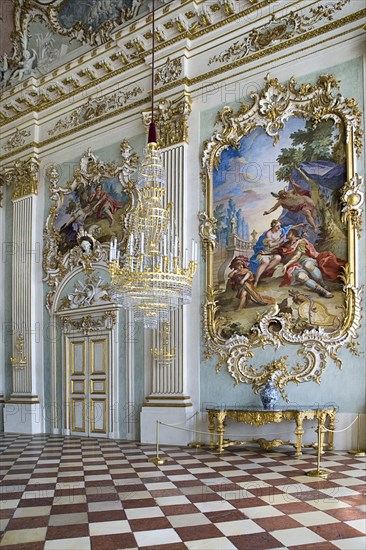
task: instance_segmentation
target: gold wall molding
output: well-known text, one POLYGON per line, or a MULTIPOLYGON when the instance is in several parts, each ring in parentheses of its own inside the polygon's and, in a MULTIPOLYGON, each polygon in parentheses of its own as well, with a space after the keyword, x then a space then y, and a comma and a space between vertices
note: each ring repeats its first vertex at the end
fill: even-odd
POLYGON ((36 195, 38 191, 38 184, 39 168, 40 162, 36 155, 25 161, 17 160, 10 166, 5 167, 0 174, 0 186, 8 185, 12 187, 12 201, 31 195, 36 195))
MULTIPOLYGON (((75 93, 84 91, 137 66, 146 63, 146 56, 151 54, 151 31, 140 36, 138 32, 143 32, 144 25, 148 25, 148 17, 145 24, 141 21, 140 28, 136 35, 136 28, 130 31, 136 38, 127 38, 122 45, 119 39, 114 48, 111 41, 106 47, 100 47, 78 58, 78 65, 70 72, 73 63, 69 62, 46 75, 39 78, 33 76, 31 80, 26 80, 22 89, 17 92, 5 90, 2 107, 0 113, 0 121, 11 120, 23 114, 33 111, 39 112, 62 99, 73 97, 75 93), (147 42, 146 48, 141 49, 141 43, 147 42), (62 77, 58 81, 54 78, 58 76, 62 77)), ((223 26, 250 15, 258 10, 264 9, 275 0, 264 1, 249 7, 246 2, 239 0, 233 7, 234 15, 226 15, 229 3, 220 1, 207 7, 198 8, 193 1, 188 4, 193 6, 185 13, 179 13, 170 18, 163 13, 161 17, 161 24, 168 33, 166 37, 162 42, 157 44, 156 51, 185 39, 192 40, 210 32, 215 31, 223 26), (209 12, 217 21, 209 25, 203 21, 208 18, 201 14, 209 12)), ((24 29, 16 35, 14 49, 15 53, 12 57, 12 64, 20 63, 23 55, 26 41, 20 39, 26 28, 25 20, 29 22, 28 14, 23 21, 24 29)), ((322 10, 323 18, 326 11, 322 10)), ((341 3, 349 0, 340 0, 341 3)), ((120 37, 118 32, 115 38, 120 37)))
MULTIPOLYGON (((175 82, 176 86, 182 85, 191 86, 222 74, 225 71, 230 71, 246 64, 294 46, 346 25, 364 18, 366 14, 366 10, 362 10, 344 18, 290 39, 284 43, 280 43, 245 57, 189 79, 185 77, 179 81, 175 82)), ((20 116, 34 112, 38 113, 60 103, 60 95, 49 92, 43 82, 38 82, 36 86, 32 85, 28 93, 25 89, 9 96, 10 101, 6 102, 7 98, 4 94, 0 115, 0 127, 15 121, 20 116)), ((77 86, 71 86, 71 92, 66 86, 62 95, 62 100, 66 99, 70 100, 76 95, 98 86, 112 76, 116 76, 126 69, 114 71, 113 75, 106 75, 96 80, 82 85, 80 81, 77 86)), ((145 62, 142 58, 127 66, 129 70, 145 62)), ((72 75, 62 81, 65 85, 70 81, 74 82, 76 78, 72 75)), ((164 92, 172 87, 173 83, 168 84, 160 92, 164 92)), ((348 34, 365 26, 361 25, 343 34, 348 34)), ((135 103, 130 105, 130 109, 135 107, 135 103)), ((143 104, 147 98, 138 103, 143 104)))
POLYGON ((142 88, 138 86, 135 86, 130 89, 124 90, 119 90, 116 92, 110 93, 100 97, 92 97, 71 112, 71 114, 64 118, 57 121, 53 128, 48 131, 48 135, 52 136, 64 130, 76 128, 86 122, 92 120, 95 122, 102 116, 112 112, 115 114, 116 110, 126 105, 127 102, 132 98, 137 96, 143 92, 142 88))
POLYGON ((181 74, 183 70, 183 66, 182 57, 178 57, 171 60, 168 56, 167 61, 163 65, 159 67, 155 70, 155 75, 154 79, 155 85, 163 84, 163 85, 171 83, 176 81, 181 74))
MULTIPOLYGON (((0 112, 0 125, 7 125, 26 113, 39 112, 53 105, 57 105, 66 98, 70 100, 77 94, 81 93, 98 86, 110 77, 123 72, 123 68, 98 78, 94 81, 89 81, 89 84, 82 84, 83 79, 74 75, 68 75, 60 81, 53 82, 50 87, 57 88, 58 92, 49 92, 43 78, 39 89, 33 84, 27 89, 27 84, 10 102, 10 109, 15 109, 9 111, 10 118, 5 116, 4 106, 8 104, 4 94, 3 108, 0 112), (59 87, 61 81, 64 87, 61 98, 59 87), (71 93, 67 92, 71 86, 71 93)), ((361 10, 329 24, 315 29, 304 34, 279 43, 243 58, 190 79, 183 77, 180 81, 167 83, 159 92, 166 93, 169 89, 180 86, 190 87, 223 74, 223 71, 230 71, 249 63, 296 45, 301 45, 304 41, 309 40, 327 32, 331 32, 335 29, 365 17, 366 10, 361 10)), ((4 161, 33 147, 44 147, 58 139, 62 139, 87 128, 145 104, 150 98, 146 97, 120 108, 114 112, 110 111, 96 119, 92 118, 73 127, 70 120, 70 128, 39 142, 34 142, 18 147, 2 156, 0 160, 4 161)), ((129 65, 129 69, 143 63, 145 59, 139 58, 129 65)), ((361 28, 362 25, 346 31, 338 36, 343 36, 361 28)), ((78 116, 74 116, 72 121, 79 121, 78 116)), ((285 56, 276 58, 279 60, 285 56)), ((310 45, 307 49, 314 47, 310 45)), ((72 65, 68 63, 66 67, 72 65)))
POLYGON ((322 5, 310 8, 307 14, 301 13, 290 12, 290 14, 276 19, 275 15, 272 16, 271 21, 267 24, 252 30, 248 33, 247 37, 240 41, 235 41, 233 45, 214 56, 209 59, 208 65, 215 63, 226 63, 238 60, 248 56, 252 53, 266 48, 275 42, 287 40, 293 37, 304 33, 309 30, 313 29, 315 24, 325 19, 332 20, 336 11, 341 11, 345 5, 349 3, 349 0, 340 0, 337 2, 326 5, 322 5))
POLYGON ((24 337, 22 333, 20 333, 16 341, 15 347, 16 355, 11 357, 10 356, 10 361, 13 367, 25 367, 27 363, 27 359, 25 355, 24 354, 24 337))
POLYGON ((216 244, 216 229, 217 221, 215 217, 209 217, 206 212, 198 212, 199 226, 199 234, 204 250, 214 249, 216 244))
MULTIPOLYGON (((191 105, 192 101, 188 92, 182 92, 184 93, 172 100, 167 99, 163 99, 157 102, 154 113, 154 120, 157 128, 158 146, 161 149, 184 142, 188 143, 188 122, 191 111, 191 105)), ((143 122, 147 132, 151 117, 151 112, 142 112, 143 122)))
MULTIPOLYGON (((267 75, 265 85, 260 92, 252 94, 252 104, 241 104, 237 112, 226 106, 216 117, 219 128, 206 143, 202 158, 207 211, 200 214, 202 218, 200 233, 202 242, 205 242, 205 224, 213 215, 213 171, 218 168, 222 152, 229 147, 238 147, 240 140, 259 127, 277 143, 280 139, 280 133, 290 116, 312 120, 314 127, 322 121, 331 119, 339 129, 339 147, 346 151, 347 167, 347 180, 340 194, 340 223, 345 224, 344 230, 347 249, 347 262, 341 275, 344 310, 337 323, 327 324, 327 320, 311 323, 308 317, 305 323, 300 314, 298 320, 290 313, 282 312, 277 304, 268 307, 266 312, 258 315, 257 320, 247 334, 235 332, 229 336, 221 332, 222 320, 217 298, 220 291, 214 287, 213 266, 214 246, 213 227, 208 223, 205 250, 206 266, 206 298, 203 317, 208 356, 215 354, 219 357, 217 372, 225 365, 236 383, 250 383, 255 387, 265 379, 269 365, 257 368, 247 363, 254 357, 256 349, 272 345, 276 350, 282 345, 294 344, 303 360, 292 367, 281 363, 276 370, 278 387, 282 388, 290 381, 300 382, 315 381, 319 383, 329 357, 339 368, 343 365, 338 355, 339 348, 345 347, 356 355, 360 354, 357 343, 358 331, 361 321, 361 300, 363 289, 356 287, 357 252, 356 237, 360 236, 362 221, 364 195, 361 178, 355 174, 354 156, 360 155, 362 144, 361 113, 355 100, 344 98, 338 93, 339 84, 332 75, 322 75, 315 84, 298 85, 294 77, 284 84, 267 75)), ((330 232, 333 228, 328 222, 330 232)))
POLYGON ((105 312, 100 316, 87 315, 75 320, 69 316, 62 317, 63 333, 66 334, 78 332, 81 332, 85 335, 95 332, 99 332, 103 330, 110 330, 117 322, 117 314, 114 310, 105 312))
POLYGON ((353 227, 354 226, 359 239, 361 235, 362 225, 362 207, 364 203, 364 178, 355 173, 355 176, 348 181, 346 183, 341 192, 341 202, 345 205, 342 211, 342 219, 343 223, 348 224, 349 221, 353 227))
POLYGON ((19 130, 18 127, 13 134, 8 138, 4 146, 5 151, 6 150, 12 150, 12 149, 21 147, 26 142, 25 138, 31 135, 31 131, 24 129, 19 130))
MULTIPOLYGON (((111 50, 113 46, 112 39, 118 46, 117 51, 111 52, 110 62, 105 59, 96 61, 94 67, 111 74, 115 74, 115 60, 123 65, 127 65, 144 55, 150 46, 151 35, 150 26, 150 14, 146 16, 141 16, 127 29, 116 30, 116 25, 126 21, 127 13, 122 17, 108 20, 99 28, 94 30, 90 26, 87 30, 79 21, 72 28, 65 28, 61 26, 57 14, 60 6, 44 6, 32 0, 23 3, 21 0, 15 0, 14 17, 15 31, 12 38, 13 50, 11 57, 1 60, 2 67, 6 67, 2 84, 5 88, 9 86, 18 68, 26 65, 31 54, 27 49, 29 26, 36 19, 43 22, 59 35, 68 37, 69 40, 76 40, 81 44, 89 44, 94 47, 90 56, 83 54, 80 58, 81 62, 96 56, 102 51, 111 50)), ((207 33, 220 27, 238 18, 248 15, 270 4, 276 0, 266 0, 248 8, 247 0, 220 0, 209 5, 197 5, 194 0, 189 0, 184 3, 184 8, 178 3, 173 6, 157 7, 156 14, 157 50, 185 38, 191 39, 199 32, 207 33)), ((37 67, 37 59, 33 63, 35 67, 24 74, 23 79, 35 75, 37 67)), ((138 1, 134 9, 128 10, 130 14, 127 18, 139 16, 138 1)), ((96 77, 93 69, 84 70, 93 81, 96 77)), ((60 67, 52 71, 52 75, 59 73, 60 67)), ((67 62, 64 67, 69 67, 71 62, 67 62)), ((16 104, 12 106, 17 109, 16 104)))
MULTIPOLYGON (((366 9, 345 17, 337 21, 334 21, 314 30, 310 31, 298 36, 291 38, 284 43, 280 43, 258 51, 245 57, 214 69, 202 75, 194 77, 189 81, 191 85, 199 83, 222 74, 227 71, 231 71, 240 67, 289 48, 297 45, 301 45, 306 41, 315 38, 361 19, 364 19, 366 15, 366 9)), ((362 29, 364 25, 360 25, 340 35, 343 36, 352 33, 356 30, 362 29)), ((322 43, 332 40, 336 37, 332 36, 327 40, 318 43, 322 43)), ((287 54, 275 60, 286 58, 287 54)), ((312 44, 308 49, 314 47, 312 44)))
MULTIPOLYGON (((277 45, 265 50, 252 55, 248 58, 241 59, 224 67, 219 67, 210 72, 191 79, 184 77, 180 80, 166 85, 161 89, 162 94, 175 87, 183 86, 187 88, 191 87, 195 84, 200 84, 210 78, 224 75, 225 71, 236 69, 249 63, 263 58, 267 55, 275 53, 284 49, 282 45, 277 45)), ((32 142, 21 147, 0 157, 0 161, 5 161, 10 158, 32 148, 42 148, 60 139, 71 136, 75 133, 85 129, 90 128, 94 125, 94 120, 92 119, 83 123, 78 127, 72 128, 53 137, 39 142, 32 142)), ((97 122, 99 123, 146 104, 149 98, 143 98, 117 110, 106 114, 99 117, 97 122)), ((364 25, 359 25, 336 35, 325 39, 318 42, 317 45, 326 44, 330 41, 338 38, 342 38, 359 30, 364 30, 364 25)), ((288 41, 292 44, 301 46, 304 38, 295 37, 297 38, 288 41)), ((352 16, 352 22, 366 16, 366 12, 357 13, 355 17, 352 16)), ((313 44, 309 46, 303 47, 295 53, 302 54, 306 51, 313 48, 313 44)), ((287 53, 272 60, 273 62, 277 62, 287 58, 287 53)), ((338 28, 342 26, 339 22, 333 22, 332 28, 338 28)), ((349 17, 344 23, 345 24, 351 21, 349 17)), ((0 193, 0 208, 1 206, 2 193, 0 193)), ((59 102, 55 100, 51 105, 55 105, 59 102)), ((262 67, 266 64, 263 63, 257 67, 262 67)), ((305 57, 301 54, 299 58, 305 57)), ((306 39, 314 36, 307 36, 306 39)), ((14 117, 13 121, 19 117, 14 117)), ((6 120, 6 125, 10 122, 6 120)))

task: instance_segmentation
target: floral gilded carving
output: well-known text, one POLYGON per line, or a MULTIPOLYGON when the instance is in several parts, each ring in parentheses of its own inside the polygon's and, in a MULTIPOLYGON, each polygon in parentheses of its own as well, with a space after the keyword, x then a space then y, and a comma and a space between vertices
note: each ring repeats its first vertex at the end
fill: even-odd
MULTIPOLYGON (((188 142, 188 122, 191 111, 191 99, 189 93, 185 92, 181 95, 173 100, 164 99, 159 101, 155 107, 154 116, 154 120, 157 128, 158 142, 158 147, 163 148, 183 142, 188 142)), ((143 121, 147 131, 151 118, 151 112, 143 112, 143 121)))
POLYGON ((8 138, 4 147, 5 150, 11 150, 14 148, 22 146, 25 142, 25 138, 31 135, 31 131, 24 129, 19 130, 18 127, 13 134, 8 138))
POLYGON ((155 70, 155 75, 154 79, 156 85, 163 84, 167 84, 175 81, 181 74, 183 69, 182 60, 181 56, 172 60, 168 57, 167 61, 160 67, 155 70))
POLYGON ((110 241, 113 236, 123 243, 125 236, 125 227, 128 222, 130 210, 137 200, 135 182, 131 178, 137 167, 138 158, 126 139, 120 145, 122 160, 120 164, 102 162, 89 148, 82 156, 79 167, 74 170, 74 176, 64 187, 59 184, 61 168, 54 165, 49 166, 46 173, 49 181, 50 198, 53 203, 46 221, 44 232, 43 269, 46 274, 44 279, 51 288, 47 295, 46 307, 51 310, 56 290, 64 277, 76 268, 81 267, 86 274, 90 274, 96 264, 106 264, 108 260, 110 241))
POLYGON ((16 160, 13 165, 5 168, 0 173, 0 185, 12 186, 12 200, 16 200, 29 195, 36 195, 38 191, 39 162, 38 157, 34 156, 25 161, 16 160))
POLYGON ((341 0, 328 4, 310 8, 309 13, 305 14, 296 13, 291 11, 288 15, 276 19, 274 14, 269 23, 249 32, 247 37, 243 40, 237 41, 231 46, 219 54, 210 58, 209 65, 213 63, 226 63, 246 57, 252 53, 266 48, 279 41, 286 40, 295 36, 300 35, 314 28, 317 23, 323 20, 332 20, 336 11, 340 11, 351 0, 341 0))
POLYGON ((91 98, 82 105, 71 112, 71 114, 63 119, 59 119, 53 128, 47 132, 51 136, 65 130, 76 127, 90 120, 93 120, 110 112, 114 112, 118 108, 122 107, 132 98, 143 92, 142 88, 136 86, 128 90, 121 90, 101 97, 91 98))
POLYGON ((90 315, 85 316, 80 319, 74 319, 67 317, 62 317, 63 331, 66 334, 75 331, 75 330, 84 332, 83 334, 87 335, 92 332, 111 329, 116 323, 117 319, 117 315, 115 311, 107 311, 102 315, 97 317, 90 315))
POLYGON ((355 101, 341 96, 338 83, 332 75, 322 75, 315 84, 297 85, 294 77, 285 85, 268 75, 261 93, 252 93, 252 104, 242 104, 237 113, 225 106, 216 118, 219 128, 205 145, 203 159, 206 212, 200 213, 201 226, 200 233, 206 257, 206 302, 204 308, 204 328, 208 355, 215 354, 219 357, 217 371, 225 364, 236 382, 249 383, 256 392, 271 373, 284 396, 284 386, 289 382, 319 381, 329 358, 341 368, 338 351, 342 345, 357 355, 357 331, 360 325, 362 289, 357 287, 356 238, 360 236, 364 195, 362 178, 355 174, 355 159, 362 146, 361 113, 355 101), (276 350, 287 344, 296 345, 301 360, 291 367, 284 357, 272 364, 257 368, 249 364, 257 349, 272 345, 276 350), (271 214, 274 219, 264 217, 271 214))

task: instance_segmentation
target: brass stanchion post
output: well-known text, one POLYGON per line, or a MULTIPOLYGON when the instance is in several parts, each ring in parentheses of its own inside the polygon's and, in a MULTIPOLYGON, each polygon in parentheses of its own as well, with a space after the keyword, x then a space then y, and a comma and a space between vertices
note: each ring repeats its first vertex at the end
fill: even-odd
POLYGON ((327 479, 330 473, 330 471, 322 469, 321 468, 321 458, 322 444, 323 432, 325 431, 323 425, 319 423, 318 426, 318 434, 317 465, 317 469, 306 472, 306 476, 307 475, 311 477, 319 477, 327 479))
POLYGON ((352 454, 356 456, 361 456, 361 457, 366 455, 366 451, 360 449, 360 433, 361 425, 360 414, 358 414, 357 427, 357 449, 355 449, 348 451, 350 455, 351 454, 352 454))
POLYGON ((188 444, 188 447, 193 448, 199 448, 204 446, 205 444, 199 441, 198 440, 198 422, 199 412, 197 411, 195 415, 196 418, 195 423, 195 441, 192 442, 188 444))
POLYGON ((156 465, 160 465, 164 464, 167 460, 167 458, 161 457, 159 455, 159 426, 160 422, 156 420, 156 456, 149 458, 148 461, 153 463, 156 465))

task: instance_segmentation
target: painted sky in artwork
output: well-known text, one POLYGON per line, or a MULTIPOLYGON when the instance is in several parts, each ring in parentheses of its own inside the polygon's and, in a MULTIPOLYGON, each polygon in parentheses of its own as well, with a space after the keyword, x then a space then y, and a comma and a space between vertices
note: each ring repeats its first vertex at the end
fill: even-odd
POLYGON ((293 145, 290 136, 294 131, 305 128, 305 120, 293 117, 286 122, 284 130, 280 132, 280 139, 277 145, 273 147, 273 139, 265 133, 264 129, 258 127, 240 141, 240 149, 236 150, 232 147, 222 152, 219 168, 214 171, 213 180, 214 191, 213 196, 214 208, 219 204, 226 204, 230 197, 235 201, 237 208, 242 208, 244 216, 249 225, 250 231, 255 230, 260 233, 267 229, 272 218, 281 216, 282 208, 277 209, 272 215, 264 216, 263 212, 270 209, 277 200, 270 194, 288 186, 286 182, 277 181, 275 173, 280 166, 276 159, 280 153, 282 148, 288 148, 293 145))

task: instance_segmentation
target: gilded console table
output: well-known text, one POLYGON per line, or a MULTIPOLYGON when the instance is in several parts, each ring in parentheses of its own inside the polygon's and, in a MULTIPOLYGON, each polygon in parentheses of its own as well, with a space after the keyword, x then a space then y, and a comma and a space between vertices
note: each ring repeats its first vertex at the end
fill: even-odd
POLYGON ((316 443, 303 445, 302 436, 304 432, 303 425, 303 420, 317 420, 317 426, 316 431, 320 436, 320 441, 321 453, 325 444, 329 450, 333 450, 334 446, 334 434, 332 431, 328 433, 328 442, 324 443, 324 435, 326 431, 326 425, 330 430, 334 430, 336 408, 332 407, 285 407, 268 410, 260 407, 234 407, 222 408, 219 407, 215 408, 207 408, 209 424, 210 438, 210 448, 213 449, 217 448, 219 453, 223 452, 224 448, 230 446, 257 443, 262 449, 269 450, 281 445, 290 445, 294 447, 296 451, 296 456, 301 456, 303 447, 317 447, 318 443, 318 437, 316 443), (283 421, 294 421, 296 425, 294 432, 296 436, 296 442, 292 442, 288 440, 277 439, 269 440, 262 438, 245 441, 228 440, 224 439, 225 427, 225 420, 230 419, 240 422, 256 426, 261 426, 268 423, 280 423, 283 421), (215 433, 217 437, 217 444, 215 444, 215 433))

